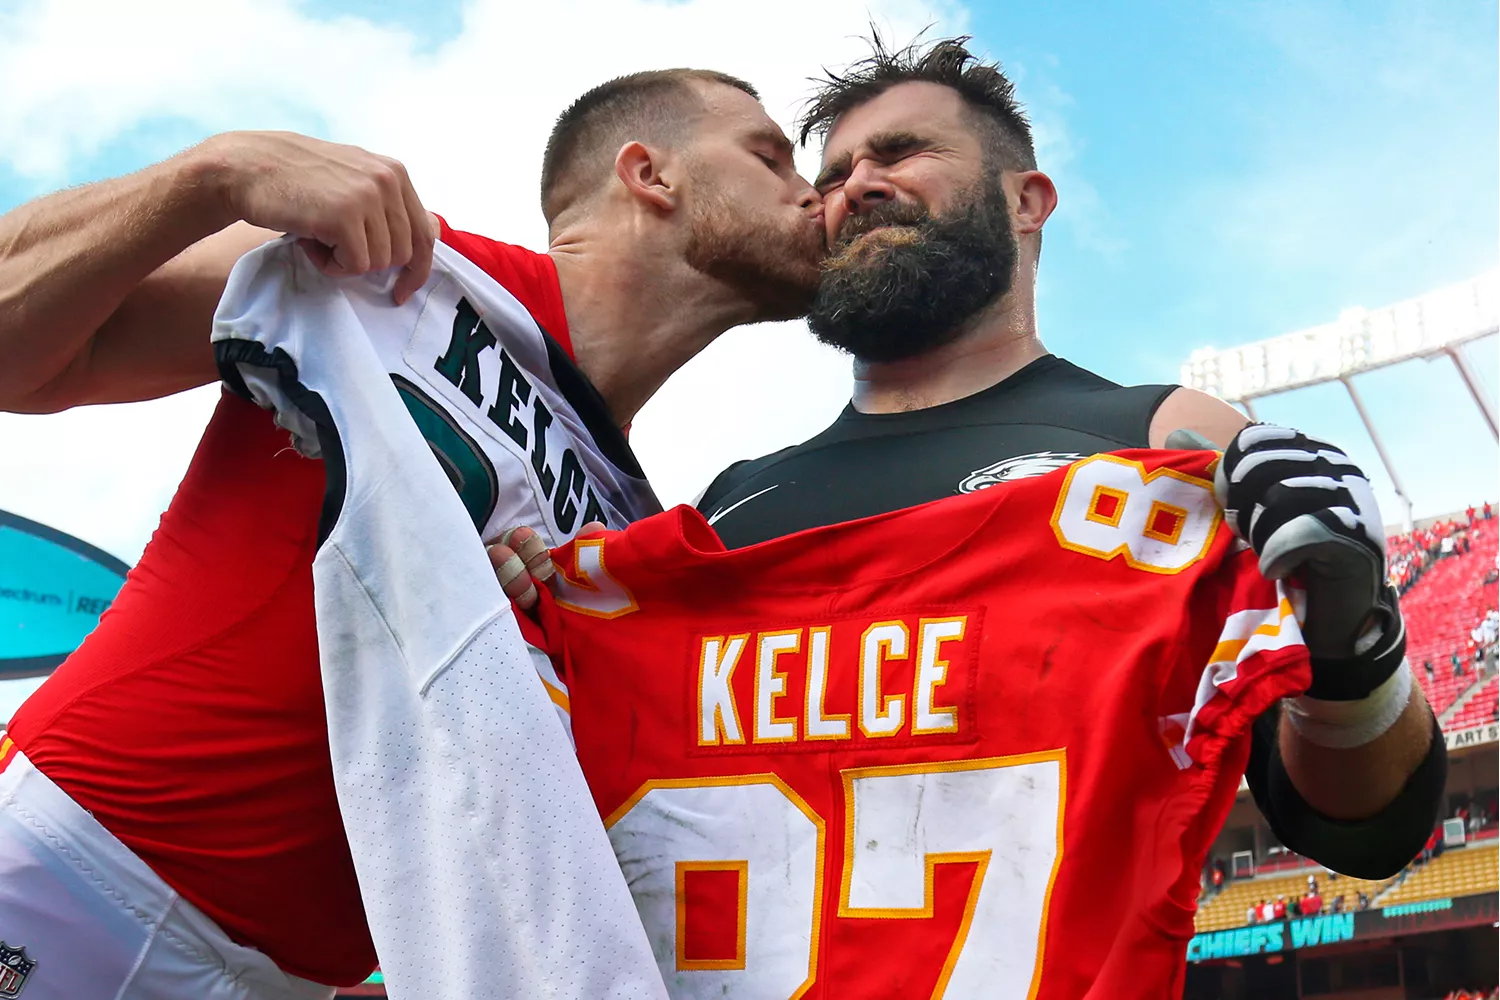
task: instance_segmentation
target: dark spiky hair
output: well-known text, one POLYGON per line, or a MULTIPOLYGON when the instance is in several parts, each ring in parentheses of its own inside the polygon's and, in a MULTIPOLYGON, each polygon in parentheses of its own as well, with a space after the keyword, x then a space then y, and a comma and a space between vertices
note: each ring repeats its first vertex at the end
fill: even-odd
POLYGON ((873 52, 841 73, 827 70, 801 118, 799 141, 805 146, 811 135, 825 136, 840 116, 904 82, 930 82, 956 90, 980 128, 986 153, 998 159, 1003 169, 1028 170, 1037 167, 1029 117, 1015 96, 1013 83, 1006 77, 998 63, 984 62, 967 48, 971 35, 942 39, 923 45, 919 41, 892 51, 872 25, 870 43, 873 52))

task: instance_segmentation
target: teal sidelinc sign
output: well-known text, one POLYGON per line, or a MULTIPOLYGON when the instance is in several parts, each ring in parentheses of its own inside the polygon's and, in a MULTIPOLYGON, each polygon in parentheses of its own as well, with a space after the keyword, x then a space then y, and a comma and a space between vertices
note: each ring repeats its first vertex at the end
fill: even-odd
POLYGON ((0 679, 41 675, 49 672, 80 644, 119 591, 129 567, 119 559, 70 535, 0 510, 0 679))
POLYGON ((1191 939, 1187 951, 1187 960, 1192 962, 1305 948, 1351 940, 1355 935, 1355 913, 1327 915, 1241 927, 1236 929, 1198 934, 1191 939))

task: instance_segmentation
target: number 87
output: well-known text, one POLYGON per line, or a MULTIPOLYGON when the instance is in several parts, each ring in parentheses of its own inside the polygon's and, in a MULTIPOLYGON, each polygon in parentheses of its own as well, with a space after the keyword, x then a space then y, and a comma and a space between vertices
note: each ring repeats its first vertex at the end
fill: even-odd
POLYGON ((805 995, 819 976, 819 934, 827 891, 837 892, 837 917, 866 919, 927 919, 934 914, 932 871, 937 864, 971 862, 977 865, 958 931, 948 950, 932 997, 1035 996, 1045 931, 1047 903, 1062 853, 1062 812, 1065 799, 1065 755, 1061 750, 1019 756, 844 770, 843 871, 829 872, 826 822, 781 778, 768 774, 647 782, 605 822, 670 991, 674 997, 735 997, 739 1000, 785 1000, 805 995), (736 950, 705 961, 687 953, 691 916, 680 893, 689 873, 706 869, 739 873, 736 950))

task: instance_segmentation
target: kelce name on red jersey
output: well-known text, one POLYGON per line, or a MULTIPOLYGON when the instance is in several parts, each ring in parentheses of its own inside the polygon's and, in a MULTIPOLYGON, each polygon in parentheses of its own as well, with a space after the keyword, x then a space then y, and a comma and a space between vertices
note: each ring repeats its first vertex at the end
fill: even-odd
POLYGON ((965 736, 969 726, 978 642, 973 639, 981 614, 972 610, 965 613, 911 614, 874 619, 868 615, 841 621, 699 638, 696 658, 697 746, 708 747, 842 740, 860 742, 918 737, 965 736))
POLYGON ((1225 530, 1211 490, 1214 455, 1146 452, 1095 456, 1051 475, 727 552, 699 513, 683 508, 556 551, 556 590, 543 593, 538 621, 520 623, 566 687, 553 697, 570 720, 580 760, 671 996, 822 1000, 903 997, 1153 1000, 1179 992, 1198 873, 1242 775, 1252 719, 1308 682, 1307 656, 1289 594, 1262 576, 1225 530))

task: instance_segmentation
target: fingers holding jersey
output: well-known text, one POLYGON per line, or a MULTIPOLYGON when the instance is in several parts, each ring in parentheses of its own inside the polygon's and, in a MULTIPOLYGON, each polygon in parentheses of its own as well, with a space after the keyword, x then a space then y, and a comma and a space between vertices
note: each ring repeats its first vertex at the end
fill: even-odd
POLYGON ((299 237, 311 260, 330 275, 358 274, 395 266, 411 269, 398 280, 397 299, 402 301, 425 282, 431 266, 431 246, 436 234, 402 164, 359 148, 283 132, 236 132, 215 136, 206 142, 217 154, 225 199, 237 219, 299 237))
POLYGON ((412 190, 407 197, 408 219, 411 225, 410 238, 411 255, 405 262, 393 290, 393 298, 398 304, 403 303, 426 282, 432 266, 433 248, 439 233, 439 225, 435 217, 424 209, 412 190))
MULTIPOLYGON (((506 530, 497 542, 487 546, 490 561, 506 595, 524 610, 530 610, 537 604, 537 583, 547 584, 554 578, 557 570, 550 551, 541 535, 529 527, 522 526, 506 530)), ((578 532, 579 536, 607 530, 602 522, 592 521, 583 525, 578 532)))
POLYGON ((528 570, 523 559, 510 547, 502 543, 487 545, 488 557, 506 596, 523 610, 531 610, 537 603, 538 595, 533 576, 528 570))
POLYGON ((501 543, 512 549, 518 556, 534 580, 544 582, 551 578, 556 571, 548 548, 540 535, 531 528, 523 526, 507 530, 501 537, 501 543))

